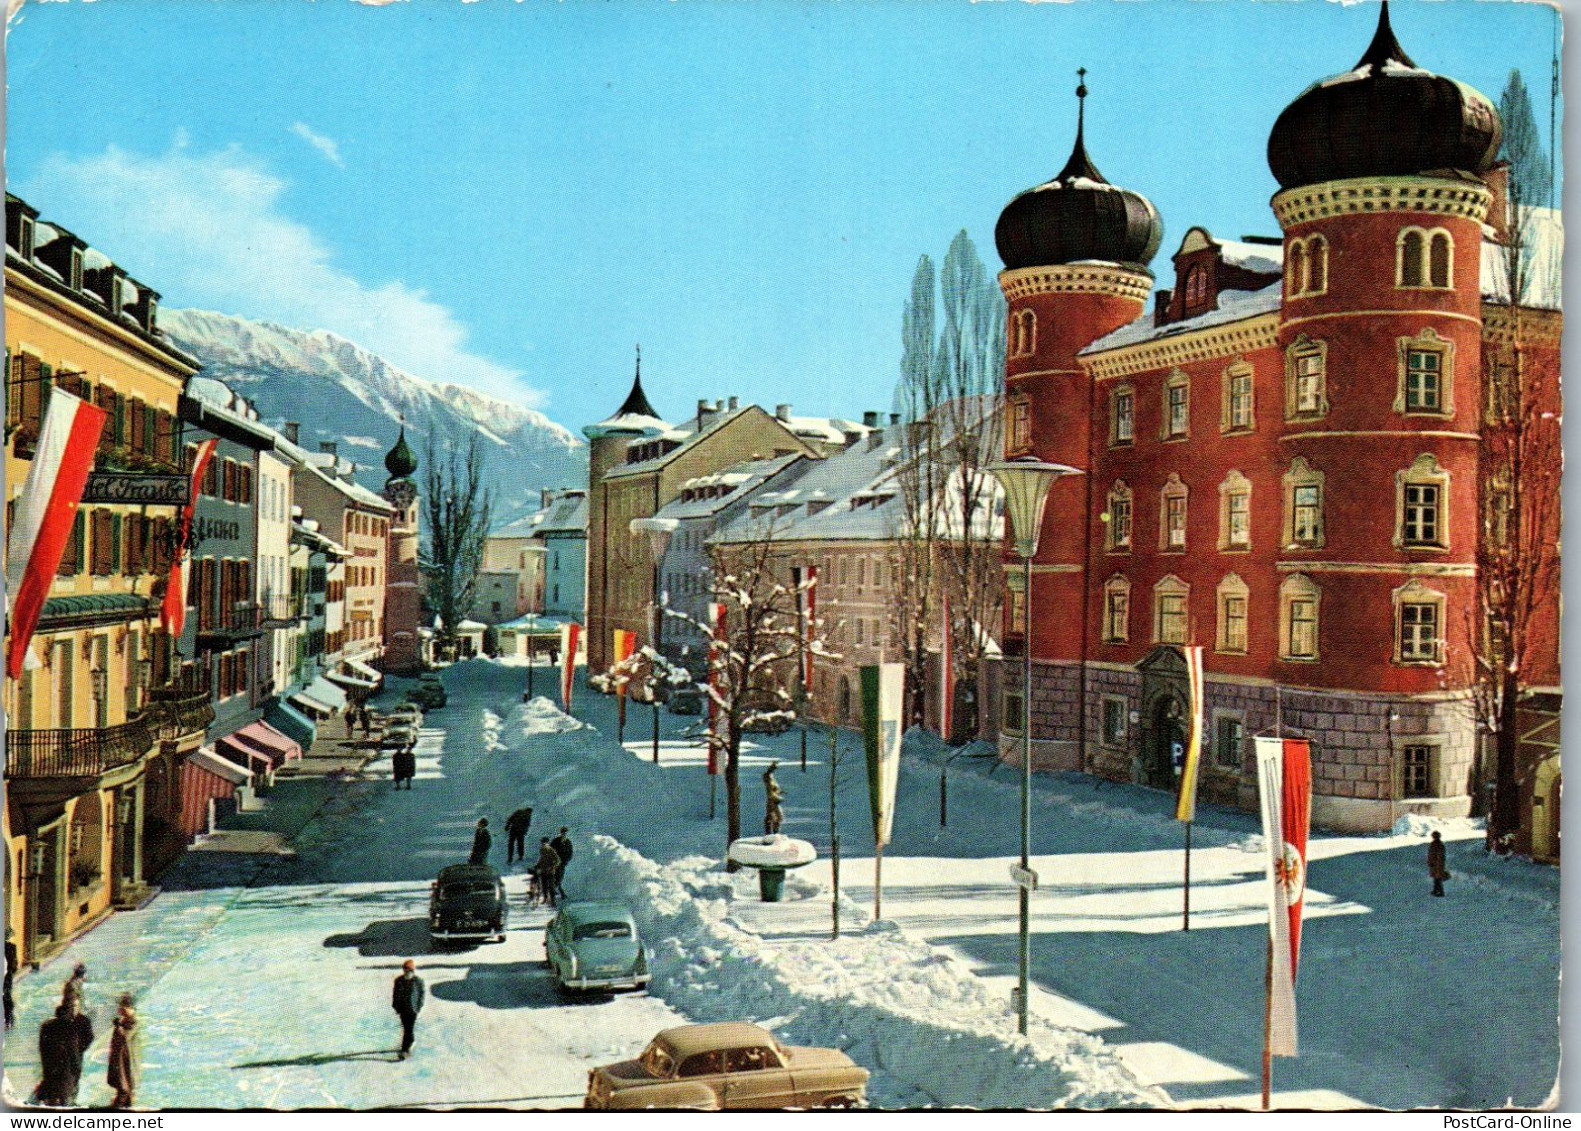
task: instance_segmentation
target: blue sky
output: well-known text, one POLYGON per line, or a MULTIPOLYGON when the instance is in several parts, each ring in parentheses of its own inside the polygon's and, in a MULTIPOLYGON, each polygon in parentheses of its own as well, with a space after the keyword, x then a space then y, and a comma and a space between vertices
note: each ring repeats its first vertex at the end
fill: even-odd
MULTIPOLYGON (((1232 0, 1045 3, 869 0, 865 2, 450 2, 105 0, 26 5, 8 37, 8 175, 11 188, 165 294, 164 301, 339 332, 422 376, 465 383, 538 407, 573 429, 609 414, 629 385, 634 342, 642 342, 645 382, 658 409, 675 420, 705 395, 846 415, 887 408, 898 367, 901 313, 918 255, 939 257, 962 227, 994 271, 993 224, 1006 201, 1061 167, 1074 134, 1076 67, 1088 68, 1088 151, 1108 179, 1149 195, 1166 223, 1154 274, 1170 285, 1169 256, 1192 224, 1225 236, 1276 234, 1264 145, 1277 112, 1312 81, 1352 67, 1373 33, 1376 5, 1232 0)), ((1546 134, 1553 13, 1544 5, 1452 0, 1393 4, 1392 23, 1415 62, 1498 96, 1512 66, 1523 70, 1546 134)))

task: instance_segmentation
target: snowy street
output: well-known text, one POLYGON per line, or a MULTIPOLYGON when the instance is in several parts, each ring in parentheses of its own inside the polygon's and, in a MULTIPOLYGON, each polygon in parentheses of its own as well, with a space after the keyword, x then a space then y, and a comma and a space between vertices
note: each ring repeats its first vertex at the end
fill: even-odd
MULTIPOLYGON (((829 943, 828 738, 810 735, 807 773, 798 770, 799 733, 755 737, 742 765, 743 833, 761 831, 764 767, 777 758, 788 834, 816 844, 820 860, 788 877, 784 904, 757 903, 755 876, 723 874, 725 796, 710 823, 702 750, 682 736, 698 719, 661 714, 660 766, 650 763, 650 709, 631 704, 624 751, 615 745, 615 700, 577 688, 579 728, 543 702, 521 703, 525 671, 473 660, 444 672, 451 703, 426 717, 415 790, 394 792, 374 762, 365 781, 298 780, 278 787, 268 810, 235 823, 288 834, 245 853, 194 851, 161 880, 165 892, 142 911, 118 914, 17 987, 19 1023, 6 1059, 10 1085, 24 1097, 35 1083, 36 1032, 75 960, 88 963, 87 1002, 99 1032, 79 1099, 104 1103, 104 1037, 115 992, 134 990, 147 1028, 142 1103, 151 1106, 575 1105, 590 1066, 634 1054, 659 1028, 689 1020, 757 1019, 793 1043, 838 1045, 874 1073, 869 1097, 876 1106, 1252 1106, 1258 1093, 1264 915, 1260 837, 1254 815, 1202 806, 1194 835, 1191 931, 1180 931, 1181 829, 1164 794, 1072 776, 1038 776, 1034 801, 1033 1033, 1017 1038, 1009 995, 1016 963, 1016 898, 1007 873, 1018 843, 1018 784, 1012 768, 963 757, 948 765, 948 827, 939 825, 941 752, 913 734, 900 782, 894 841, 884 856, 883 924, 872 924, 872 843, 859 735, 843 734, 836 797, 842 849, 842 939, 829 943), (628 901, 653 953, 653 993, 562 1002, 539 963, 545 910, 525 915, 514 897, 507 943, 430 953, 424 925, 428 884, 440 867, 464 860, 479 815, 496 831, 491 862, 504 866, 504 817, 524 803, 536 807, 529 844, 567 824, 577 850, 566 880, 571 895, 628 901), (398 1064, 388 983, 407 956, 430 984, 413 1060, 398 1064)), ((1475 828, 1445 823, 1452 875, 1446 900, 1428 897, 1424 824, 1390 837, 1313 837, 1300 985, 1301 1057, 1274 1061, 1275 1106, 1481 1107, 1541 1104, 1557 1075, 1558 870, 1484 857, 1475 828)))

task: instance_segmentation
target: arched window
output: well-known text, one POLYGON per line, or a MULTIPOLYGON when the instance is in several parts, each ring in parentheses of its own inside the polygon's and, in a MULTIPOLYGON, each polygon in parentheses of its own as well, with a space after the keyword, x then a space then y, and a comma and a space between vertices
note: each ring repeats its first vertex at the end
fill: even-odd
POLYGON ((1219 486, 1220 500, 1218 550, 1245 550, 1250 548, 1250 503, 1252 486, 1249 480, 1237 470, 1231 470, 1219 486))
POLYGON ((1453 239, 1448 231, 1441 228, 1430 231, 1413 227, 1402 230, 1398 239, 1397 286, 1403 288, 1430 288, 1445 289, 1453 286, 1453 239))
POLYGON ((1439 288, 1447 288, 1451 286, 1451 270, 1452 248, 1450 236, 1445 231, 1435 231, 1430 238, 1429 251, 1429 281, 1431 286, 1439 288))
POLYGON ((1284 499, 1283 544, 1288 549, 1315 549, 1324 546, 1323 500, 1324 474, 1312 468, 1304 457, 1297 456, 1292 461, 1289 472, 1283 477, 1284 499))
POLYGON ((1106 549, 1110 552, 1130 552, 1132 541, 1133 498, 1131 490, 1123 480, 1117 480, 1109 492, 1106 502, 1106 549))
POLYGON ((1326 238, 1321 235, 1313 235, 1308 242, 1308 260, 1309 272, 1306 282, 1305 292, 1314 294, 1326 292, 1328 251, 1326 238))
POLYGON ((1171 473, 1161 491, 1160 497, 1159 550, 1165 552, 1184 552, 1186 548, 1188 490, 1177 473, 1171 473))
POLYGON ((1423 256, 1425 246, 1423 234, 1419 229, 1406 229, 1400 236, 1398 247, 1398 287, 1420 287, 1424 285, 1423 256))
POLYGON ((1188 307, 1193 307, 1206 302, 1208 295, 1208 275, 1205 266, 1199 264, 1189 268, 1186 279, 1185 301, 1188 307))
POLYGON ((1288 262, 1286 266, 1287 293, 1293 297, 1303 294, 1306 288, 1307 272, 1307 255, 1304 240, 1294 240, 1290 242, 1288 262))
POLYGON ((1032 356, 1036 351, 1037 320, 1035 312, 1028 308, 1017 312, 1015 319, 1014 356, 1021 357, 1032 356))
POLYGON ((1249 588, 1238 574, 1230 573, 1220 583, 1217 589, 1217 626, 1215 650, 1220 653, 1231 654, 1245 654, 1248 649, 1248 626, 1249 588))
POLYGON ((1189 639, 1189 627, 1188 604, 1190 586, 1174 575, 1167 575, 1154 586, 1154 643, 1185 645, 1189 639))
POLYGON ((1450 477, 1431 454, 1424 453, 1416 458, 1410 467, 1397 473, 1395 546, 1407 549, 1445 549, 1449 548, 1448 513, 1450 477))
POLYGON ((1129 640, 1130 584, 1128 579, 1117 573, 1104 584, 1103 639, 1105 643, 1123 643, 1129 640))
POLYGON ((1280 627, 1280 657, 1285 660, 1302 661, 1316 661, 1319 657, 1319 616, 1320 590, 1309 578, 1301 574, 1293 574, 1282 583, 1280 593, 1281 620, 1280 627))

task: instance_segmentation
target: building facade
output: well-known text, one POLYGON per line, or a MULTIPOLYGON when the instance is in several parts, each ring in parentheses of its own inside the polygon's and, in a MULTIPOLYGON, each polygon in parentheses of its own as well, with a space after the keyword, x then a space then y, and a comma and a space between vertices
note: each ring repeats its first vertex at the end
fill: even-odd
MULTIPOLYGON (((1479 554, 1487 542, 1479 453, 1487 442, 1488 385, 1483 358, 1501 320, 1487 295, 1485 230, 1500 184, 1498 115, 1485 97, 1415 66, 1394 38, 1385 9, 1373 41, 1352 73, 1309 88, 1275 122, 1267 152, 1280 189, 1271 202, 1281 237, 1230 242, 1193 227, 1174 256, 1177 284, 1146 311, 1162 223, 1142 195, 1107 184, 1087 156, 1080 123, 1071 159, 1056 179, 1011 201, 996 228, 1008 313, 1006 456, 1031 455, 1082 470, 1054 484, 1032 580, 1032 640, 1021 640, 1020 593, 1013 593, 1004 630, 1017 658, 1029 646, 1035 667, 1032 703, 1021 703, 1019 678, 1003 683, 1004 757, 1019 759, 1021 726, 1031 724, 1035 764, 1172 788, 1189 712, 1182 647, 1201 644, 1206 654, 1206 742, 1200 790, 1211 801, 1256 807, 1252 734, 1282 733, 1312 740, 1314 822, 1333 829, 1380 830, 1407 813, 1457 817, 1473 810, 1489 772, 1478 742, 1475 667, 1479 554)), ((1557 382, 1556 314, 1532 314, 1554 322, 1546 369, 1557 382)))

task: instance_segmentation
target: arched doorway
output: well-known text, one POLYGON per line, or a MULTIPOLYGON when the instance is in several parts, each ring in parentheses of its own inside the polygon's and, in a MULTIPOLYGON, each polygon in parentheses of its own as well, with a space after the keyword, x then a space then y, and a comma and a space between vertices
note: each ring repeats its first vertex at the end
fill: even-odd
POLYGON ((1165 693, 1152 704, 1152 724, 1146 752, 1145 783, 1155 788, 1174 789, 1176 784, 1176 765, 1183 765, 1187 737, 1185 704, 1176 695, 1165 693))
POLYGON ((74 898, 84 891, 95 887, 102 881, 104 834, 104 808, 102 795, 96 792, 77 799, 70 824, 68 878, 68 892, 74 898))
POLYGON ((1556 860, 1560 857, 1560 827, 1562 779, 1559 756, 1555 754, 1546 759, 1537 767, 1534 777, 1531 813, 1531 852, 1535 859, 1556 860))
POLYGON ((1177 756, 1183 759, 1187 731, 1188 709, 1188 684, 1184 657, 1178 649, 1168 646, 1158 646, 1136 665, 1142 676, 1141 699, 1141 741, 1133 756, 1133 780, 1150 787, 1171 790, 1176 788, 1175 768, 1177 756))

